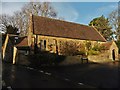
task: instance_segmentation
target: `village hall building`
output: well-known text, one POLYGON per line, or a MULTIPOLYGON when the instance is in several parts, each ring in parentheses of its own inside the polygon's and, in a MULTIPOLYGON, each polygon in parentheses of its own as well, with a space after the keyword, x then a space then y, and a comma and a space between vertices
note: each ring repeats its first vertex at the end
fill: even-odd
MULTIPOLYGON (((105 46, 106 48, 104 54, 100 55, 98 55, 98 57, 100 57, 104 59, 108 59, 112 61, 113 60, 118 60, 118 48, 114 41, 108 42, 98 31, 95 27, 91 26, 84 25, 71 22, 69 22, 61 20, 44 17, 32 15, 30 15, 29 29, 26 36, 24 37, 19 37, 18 39, 18 43, 14 45, 13 46, 13 62, 14 64, 16 60, 16 56, 19 51, 24 50, 22 51, 27 50, 25 51, 27 54, 32 53, 31 50, 36 51, 35 49, 37 49, 37 51, 42 50, 47 51, 48 51, 51 53, 55 53, 59 55, 62 55, 61 50, 61 43, 64 42, 73 42, 77 43, 78 46, 83 43, 87 41, 90 41, 93 46, 97 43, 98 43, 105 46), (35 48, 36 47, 38 48, 35 48)), ((5 44, 3 44, 3 59, 4 59, 6 51, 7 43, 10 39, 10 35, 9 34, 6 38, 5 44)), ((40 53, 38 52, 33 52, 35 53, 40 53)), ((95 58, 91 57, 89 57, 93 59, 95 58)), ((97 55, 96 57, 95 55, 96 58, 97 60, 97 55)))

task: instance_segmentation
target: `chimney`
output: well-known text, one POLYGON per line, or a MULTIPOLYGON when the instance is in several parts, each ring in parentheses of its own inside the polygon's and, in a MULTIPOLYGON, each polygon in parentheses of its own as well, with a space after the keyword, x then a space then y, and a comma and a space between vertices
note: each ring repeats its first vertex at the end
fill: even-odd
POLYGON ((30 14, 29 17, 30 15, 29 19, 29 23, 28 36, 28 45, 31 46, 32 42, 33 29, 33 22, 32 18, 33 20, 33 16, 30 12, 30 14))

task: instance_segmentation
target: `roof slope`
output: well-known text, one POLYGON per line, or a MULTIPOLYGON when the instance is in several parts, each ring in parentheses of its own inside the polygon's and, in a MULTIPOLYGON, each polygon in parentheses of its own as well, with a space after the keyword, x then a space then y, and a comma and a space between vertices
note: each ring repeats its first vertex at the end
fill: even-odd
POLYGON ((104 43, 101 45, 104 46, 106 50, 109 50, 113 42, 111 41, 104 43))
POLYGON ((30 46, 28 44, 28 40, 27 36, 23 37, 18 38, 17 42, 15 46, 18 47, 25 47, 30 46))
POLYGON ((50 36, 60 37, 67 38, 79 39, 83 40, 87 40, 100 41, 107 41, 92 27, 88 26, 74 23, 70 22, 68 22, 60 20, 48 18, 39 16, 33 16, 32 21, 33 19, 33 33, 36 34, 50 36))
POLYGON ((102 44, 102 46, 104 46, 106 50, 109 50, 113 44, 116 45, 114 46, 118 48, 115 42, 116 41, 109 41, 102 44))

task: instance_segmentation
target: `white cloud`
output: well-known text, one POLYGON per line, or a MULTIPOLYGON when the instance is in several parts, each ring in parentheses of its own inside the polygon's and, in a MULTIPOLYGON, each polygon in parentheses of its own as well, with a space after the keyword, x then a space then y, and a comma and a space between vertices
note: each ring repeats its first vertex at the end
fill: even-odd
POLYGON ((75 9, 71 7, 72 8, 68 7, 61 12, 60 13, 59 15, 63 17, 64 19, 65 17, 65 20, 69 21, 74 22, 78 19, 79 15, 79 14, 75 9), (62 14, 63 11, 64 14, 62 14))
POLYGON ((70 7, 72 6, 67 3, 52 3, 54 8, 55 8, 58 13, 58 17, 62 17, 67 21, 75 22, 78 18, 79 16, 79 12, 78 14, 77 10, 72 7, 70 7))
POLYGON ((1 4, 2 8, 2 12, 0 12, 0 14, 6 14, 13 15, 14 12, 20 10, 21 10, 21 9, 25 3, 26 2, 2 2, 2 6, 1 4))

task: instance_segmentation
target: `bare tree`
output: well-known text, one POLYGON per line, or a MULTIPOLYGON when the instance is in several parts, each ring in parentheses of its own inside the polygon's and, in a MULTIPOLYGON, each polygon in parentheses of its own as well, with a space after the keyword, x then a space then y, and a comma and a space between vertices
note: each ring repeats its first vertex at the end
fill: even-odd
POLYGON ((53 10, 51 6, 49 5, 50 4, 45 2, 41 3, 35 2, 31 2, 27 4, 21 9, 21 14, 23 15, 19 15, 22 17, 19 19, 23 19, 22 20, 20 23, 22 24, 18 24, 21 32, 22 37, 23 36, 27 34, 27 30, 29 26, 29 17, 30 13, 34 15, 40 16, 51 17, 49 16, 54 17, 56 16, 50 15, 50 13, 48 13, 49 11, 53 10), (51 10, 50 9, 51 7, 51 10), (22 22, 24 23, 21 23, 22 22))
POLYGON ((53 7, 51 6, 49 2, 45 2, 39 3, 41 2, 37 3, 39 2, 31 2, 27 4, 21 9, 21 12, 16 12, 15 15, 17 22, 18 28, 19 28, 21 32, 21 36, 23 36, 27 34, 27 32, 29 25, 29 17, 30 13, 34 15, 48 17, 53 18, 57 17, 57 14, 53 7))
POLYGON ((109 20, 112 27, 115 31, 114 34, 116 35, 116 39, 119 40, 120 40, 120 22, 119 21, 120 17, 118 15, 118 10, 116 10, 112 11, 109 15, 109 20))
POLYGON ((41 15, 41 16, 48 17, 54 17, 54 19, 57 15, 57 13, 54 8, 51 7, 49 2, 43 2, 41 6, 41 12, 42 10, 41 15))
POLYGON ((0 15, 0 24, 4 24, 2 25, 7 26, 12 23, 10 21, 10 19, 9 21, 10 17, 11 16, 4 14, 2 15, 0 15))
POLYGON ((4 33, 5 31, 6 33, 6 28, 10 25, 14 27, 14 21, 13 17, 5 14, 1 14, 3 15, 0 15, 0 27, 4 33))
POLYGON ((4 26, 12 25, 14 27, 18 28, 20 32, 20 36, 24 36, 27 35, 27 31, 29 26, 29 17, 30 13, 34 15, 46 17, 55 18, 57 17, 57 13, 54 8, 53 8, 49 2, 30 2, 28 3, 22 7, 23 8, 19 11, 14 12, 14 15, 13 16, 3 15, 2 15, 0 19, 0 23, 6 25, 4 26))

